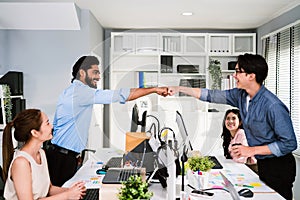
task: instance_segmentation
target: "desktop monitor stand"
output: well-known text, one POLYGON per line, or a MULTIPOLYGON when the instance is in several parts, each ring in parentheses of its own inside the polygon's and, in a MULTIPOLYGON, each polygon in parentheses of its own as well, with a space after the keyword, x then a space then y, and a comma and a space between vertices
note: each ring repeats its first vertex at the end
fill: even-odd
POLYGON ((168 151, 167 152, 168 165, 167 168, 169 173, 169 177, 167 179, 167 191, 168 199, 172 200, 176 199, 176 169, 174 153, 174 152, 170 150, 168 151))

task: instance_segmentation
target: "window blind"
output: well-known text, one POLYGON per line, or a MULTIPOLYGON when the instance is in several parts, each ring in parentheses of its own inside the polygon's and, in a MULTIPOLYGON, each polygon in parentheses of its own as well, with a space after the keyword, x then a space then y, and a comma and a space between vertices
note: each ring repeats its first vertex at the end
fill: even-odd
POLYGON ((282 101, 289 109, 295 132, 297 138, 298 146, 294 153, 300 155, 300 23, 298 22, 267 37, 263 38, 263 54, 265 57, 268 64, 269 68, 268 76, 265 82, 265 86, 272 92, 278 96, 282 101))
POLYGON ((276 94, 276 67, 277 69, 276 62, 277 43, 277 35, 273 35, 266 39, 266 45, 268 45, 265 50, 268 51, 264 54, 266 55, 266 60, 268 64, 269 69, 268 72, 268 76, 265 82, 265 86, 273 93, 276 94))
POLYGON ((291 72, 290 67, 291 65, 290 60, 291 62, 290 56, 291 52, 290 45, 291 42, 290 37, 290 29, 286 29, 279 33, 278 34, 278 38, 279 36, 278 43, 278 50, 277 48, 278 53, 278 57, 277 76, 276 84, 277 86, 277 95, 286 106, 290 109, 291 109, 290 104, 290 88, 291 84, 290 82, 291 72))
POLYGON ((292 46, 291 44, 292 50, 291 61, 291 109, 291 116, 298 143, 298 147, 296 151, 294 152, 299 155, 300 155, 300 23, 292 27, 292 33, 291 35, 293 39, 292 46))

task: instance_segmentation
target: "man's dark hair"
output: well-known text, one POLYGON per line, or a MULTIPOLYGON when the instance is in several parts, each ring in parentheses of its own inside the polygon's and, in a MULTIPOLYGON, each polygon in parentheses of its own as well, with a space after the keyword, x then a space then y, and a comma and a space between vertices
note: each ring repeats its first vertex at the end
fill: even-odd
POLYGON ((256 82, 261 85, 266 78, 268 74, 268 66, 265 60, 261 55, 257 55, 249 54, 245 53, 247 54, 237 56, 239 57, 237 62, 239 67, 239 70, 243 69, 247 74, 254 73, 256 76, 256 82))
POLYGON ((94 56, 82 56, 82 57, 78 59, 76 63, 74 64, 72 74, 73 77, 71 81, 72 83, 75 79, 79 79, 79 73, 78 73, 80 69, 82 69, 86 71, 91 68, 92 65, 99 65, 99 60, 94 56))

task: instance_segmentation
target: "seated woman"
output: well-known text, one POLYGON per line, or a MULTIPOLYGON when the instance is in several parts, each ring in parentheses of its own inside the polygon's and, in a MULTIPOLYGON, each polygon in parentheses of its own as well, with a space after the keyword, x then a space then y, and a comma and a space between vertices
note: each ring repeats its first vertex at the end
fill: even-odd
POLYGON ((7 124, 3 133, 3 177, 6 182, 4 192, 5 199, 13 200, 24 199, 28 200, 45 199, 65 200, 70 199, 81 199, 85 195, 86 189, 83 182, 76 182, 69 188, 65 188, 53 186, 50 181, 47 162, 44 150, 41 149, 43 142, 51 139, 53 126, 49 121, 46 114, 37 109, 30 109, 23 111, 16 116, 13 121, 7 124), (22 148, 14 150, 12 139, 12 128, 14 128, 14 138, 19 142, 23 143, 22 148))
POLYGON ((248 146, 248 143, 243 129, 242 124, 240 113, 238 109, 230 109, 226 111, 223 122, 223 131, 221 137, 223 138, 223 142, 224 156, 228 159, 232 159, 236 162, 243 163, 251 164, 255 164, 257 160, 253 157, 248 158, 246 157, 234 157, 231 153, 231 149, 233 145, 241 145, 248 146))

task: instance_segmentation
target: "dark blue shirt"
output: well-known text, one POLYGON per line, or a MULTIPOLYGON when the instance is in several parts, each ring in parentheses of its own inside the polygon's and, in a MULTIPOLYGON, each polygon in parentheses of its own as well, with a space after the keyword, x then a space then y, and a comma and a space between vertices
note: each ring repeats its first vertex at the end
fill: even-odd
POLYGON ((280 99, 268 90, 262 85, 258 93, 249 101, 248 112, 247 109, 247 92, 244 90, 236 88, 224 91, 216 90, 201 89, 201 93, 200 100, 215 103, 227 104, 239 108, 243 124, 243 127, 245 131, 249 146, 257 146, 268 145, 273 155, 255 155, 256 158, 260 159, 268 157, 281 156, 285 155, 293 151, 297 148, 297 142, 288 108, 283 103, 280 99))

